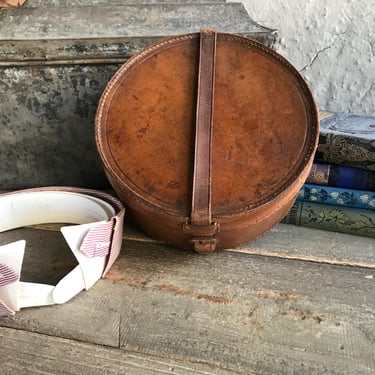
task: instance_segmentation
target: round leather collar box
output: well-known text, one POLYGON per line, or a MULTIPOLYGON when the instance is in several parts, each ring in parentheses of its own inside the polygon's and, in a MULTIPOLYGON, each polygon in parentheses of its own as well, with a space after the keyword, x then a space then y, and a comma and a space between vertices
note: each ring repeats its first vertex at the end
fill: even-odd
POLYGON ((199 33, 180 35, 152 45, 131 58, 120 68, 107 85, 98 107, 96 118, 96 144, 108 178, 119 197, 126 205, 140 227, 154 237, 183 248, 192 248, 199 252, 209 252, 215 249, 236 247, 258 237, 279 222, 291 207, 301 186, 307 178, 317 145, 319 128, 317 108, 308 86, 295 68, 276 52, 248 38, 204 29, 199 33))

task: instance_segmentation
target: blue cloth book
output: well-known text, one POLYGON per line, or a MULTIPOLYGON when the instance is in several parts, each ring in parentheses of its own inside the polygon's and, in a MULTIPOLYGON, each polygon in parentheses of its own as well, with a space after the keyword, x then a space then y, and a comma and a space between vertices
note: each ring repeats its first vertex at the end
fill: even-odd
POLYGON ((375 191, 375 171, 353 167, 323 163, 316 161, 314 161, 308 177, 305 183, 313 184, 355 189, 375 191))
POLYGON ((370 237, 375 238, 375 210, 360 209, 346 206, 342 207, 335 205, 331 205, 301 201, 296 201, 286 216, 282 219, 281 223, 291 224, 330 231, 370 237))
POLYGON ((331 205, 344 206, 363 209, 367 209, 375 211, 375 192, 363 190, 358 190, 352 189, 318 185, 312 184, 304 184, 301 188, 297 196, 297 201, 302 201, 318 203, 331 205))

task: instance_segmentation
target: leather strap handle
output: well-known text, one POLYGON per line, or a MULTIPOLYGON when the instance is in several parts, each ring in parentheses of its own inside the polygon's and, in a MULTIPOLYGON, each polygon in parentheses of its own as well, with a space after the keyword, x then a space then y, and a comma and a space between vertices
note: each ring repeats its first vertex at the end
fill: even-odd
POLYGON ((212 223, 211 210, 211 159, 213 116, 215 73, 215 64, 217 32, 214 30, 201 30, 200 35, 200 48, 196 118, 195 144, 194 167, 192 199, 191 224, 185 225, 184 229, 185 233, 190 233, 193 237, 194 248, 198 252, 210 252, 214 250, 216 245, 216 241, 213 237, 218 230, 218 224, 212 223))

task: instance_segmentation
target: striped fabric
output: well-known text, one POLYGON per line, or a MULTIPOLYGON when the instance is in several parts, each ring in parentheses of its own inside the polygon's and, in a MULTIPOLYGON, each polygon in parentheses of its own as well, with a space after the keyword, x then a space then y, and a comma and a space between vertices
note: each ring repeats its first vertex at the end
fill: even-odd
POLYGON ((87 256, 91 258, 94 257, 102 257, 107 255, 110 251, 114 221, 113 219, 105 223, 98 224, 91 228, 85 237, 81 245, 80 250, 87 256))
POLYGON ((0 287, 7 285, 7 284, 12 283, 18 280, 19 279, 19 275, 11 268, 7 265, 3 263, 0 263, 0 287))
MULTIPOLYGON (((0 263, 0 288, 17 281, 19 277, 18 273, 13 270, 12 268, 7 265, 3 263, 0 263)), ((0 300, 0 316, 4 316, 8 317, 12 316, 16 313, 15 312, 7 306, 4 302, 0 300)), ((1 295, 1 290, 0 293, 1 295)))

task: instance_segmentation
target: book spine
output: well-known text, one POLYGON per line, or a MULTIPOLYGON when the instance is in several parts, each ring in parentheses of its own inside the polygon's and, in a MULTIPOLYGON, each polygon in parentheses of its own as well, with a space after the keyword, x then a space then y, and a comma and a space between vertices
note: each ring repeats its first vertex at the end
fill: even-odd
POLYGON ((346 207, 331 206, 323 204, 306 202, 300 201, 296 201, 288 213, 281 222, 283 223, 290 224, 336 232, 358 235, 375 238, 375 211, 346 207))
POLYGON ((361 190, 357 190, 345 188, 340 188, 328 186, 323 186, 311 184, 304 184, 301 188, 297 196, 297 201, 306 201, 325 204, 341 206, 345 206, 357 208, 375 210, 375 192, 361 190))
POLYGON ((372 144, 375 140, 369 141, 364 139, 352 137, 347 135, 324 133, 322 130, 320 133, 318 147, 314 158, 319 161, 328 163, 355 167, 375 171, 375 151, 373 148, 372 144))
POLYGON ((315 156, 315 160, 328 163, 356 167, 375 171, 375 117, 363 116, 358 116, 350 114, 340 113, 322 119, 320 123, 320 129, 319 142, 315 156))
POLYGON ((308 177, 305 183, 320 185, 353 189, 375 191, 375 172, 364 169, 319 162, 318 161, 314 161, 308 177))

